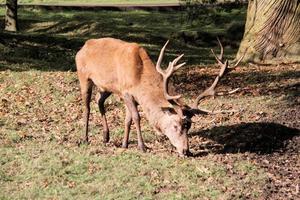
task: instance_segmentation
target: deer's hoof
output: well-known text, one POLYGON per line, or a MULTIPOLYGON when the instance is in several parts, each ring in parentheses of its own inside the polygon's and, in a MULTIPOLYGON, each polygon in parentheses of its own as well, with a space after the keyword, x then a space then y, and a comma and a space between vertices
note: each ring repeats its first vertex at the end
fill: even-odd
POLYGON ((76 142, 78 146, 87 145, 91 144, 90 143, 88 140, 84 139, 80 139, 76 142))
POLYGON ((193 153, 192 153, 188 150, 184 151, 183 153, 179 153, 178 156, 182 158, 185 158, 193 156, 193 153))
POLYGON ((140 145, 142 146, 138 146, 138 149, 143 152, 145 153, 145 151, 146 153, 148 148, 144 145, 140 145))
POLYGON ((103 142, 104 144, 109 142, 110 138, 109 136, 109 132, 104 132, 103 138, 103 142))
POLYGON ((105 144, 109 143, 109 138, 104 138, 103 141, 104 145, 105 144))

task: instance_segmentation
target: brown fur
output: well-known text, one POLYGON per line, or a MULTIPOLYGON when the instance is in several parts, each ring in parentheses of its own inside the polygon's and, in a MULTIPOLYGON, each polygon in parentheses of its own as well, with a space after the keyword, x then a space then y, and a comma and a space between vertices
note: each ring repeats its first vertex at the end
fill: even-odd
MULTIPOLYGON (((162 108, 172 106, 164 96, 162 76, 156 70, 146 51, 136 43, 128 43, 117 39, 109 38, 103 38, 101 39, 94 39, 88 40, 76 56, 77 71, 80 83, 82 96, 87 110, 85 113, 86 125, 86 136, 87 138, 88 127, 89 105, 91 93, 91 88, 93 84, 98 87, 102 94, 108 94, 113 93, 118 95, 124 100, 128 110, 126 118, 125 133, 126 135, 126 128, 132 118, 139 126, 139 118, 138 113, 135 113, 135 109, 131 101, 140 105, 145 113, 148 120, 155 129, 164 132, 168 124, 181 127, 181 119, 178 119, 177 114, 173 114, 169 112, 165 112, 162 108), (136 116, 136 121, 132 116, 136 116)), ((173 135, 171 132, 168 136, 173 144, 172 140, 184 140, 179 136, 175 136, 171 139, 169 135, 173 135)), ((181 147, 175 146, 181 150, 187 150, 187 141, 183 141, 185 147, 181 147)), ((127 147, 126 137, 124 137, 123 147, 127 147)), ((106 96, 102 98, 103 102, 99 103, 99 106, 105 102, 106 96)), ((105 111, 100 113, 105 118, 105 111)), ((142 141, 138 141, 140 146, 143 146, 142 141)))

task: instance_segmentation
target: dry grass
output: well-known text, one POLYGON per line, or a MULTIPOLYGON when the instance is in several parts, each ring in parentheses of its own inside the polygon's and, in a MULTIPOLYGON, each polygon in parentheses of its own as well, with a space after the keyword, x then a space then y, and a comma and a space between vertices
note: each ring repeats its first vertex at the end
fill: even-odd
MULTIPOLYGON (((156 135, 143 119, 143 133, 151 150, 144 154, 137 151, 135 134, 132 134, 129 149, 125 151, 120 148, 124 115, 122 103, 112 97, 107 101, 108 119, 112 134, 110 145, 103 145, 101 141, 101 121, 95 103, 92 104, 91 133, 91 144, 87 146, 76 146, 82 132, 81 115, 81 104, 76 74, 72 72, 42 72, 36 71, 20 72, 2 71, 0 75, 1 152, 1 196, 7 198, 77 198, 81 199, 92 198, 122 199, 127 198, 174 199, 193 198, 221 199, 260 198, 264 196, 264 187, 269 175, 252 156, 269 151, 269 153, 280 151, 283 147, 280 143, 293 136, 293 131, 287 127, 277 127, 267 122, 282 123, 283 113, 288 109, 297 109, 297 95, 293 86, 298 81, 299 65, 279 67, 266 67, 261 72, 252 67, 244 67, 229 76, 222 84, 221 90, 230 88, 232 83, 241 87, 241 92, 231 96, 203 102, 204 107, 244 109, 241 113, 201 117, 191 130, 190 141, 191 150, 196 157, 185 159, 179 159, 167 140, 156 135), (267 70, 273 81, 258 79, 259 75, 263 77, 267 70), (289 89, 274 91, 274 80, 282 87, 289 89), (276 132, 277 138, 268 145, 265 140, 273 137, 276 132), (247 74, 257 73, 255 80, 247 74)), ((180 80, 185 74, 190 74, 181 88, 181 92, 195 94, 216 71, 199 67, 192 69, 185 69, 176 77, 180 80), (189 80, 198 77, 203 80, 198 84, 191 84, 189 80), (204 73, 208 78, 202 77, 204 73)), ((293 126, 290 121, 287 126, 293 126)))

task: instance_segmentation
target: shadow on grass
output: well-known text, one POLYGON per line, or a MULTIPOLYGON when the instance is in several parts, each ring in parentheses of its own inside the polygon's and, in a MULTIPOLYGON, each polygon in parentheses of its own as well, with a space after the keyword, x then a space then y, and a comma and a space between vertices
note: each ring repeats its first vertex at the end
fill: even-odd
MULTIPOLYGON (((0 32, 2 50, 0 60, 1 61, 6 63, 6 65, 0 65, 0 70, 25 71, 32 69, 47 71, 69 71, 67 70, 75 71, 75 62, 74 60, 76 52, 83 46, 85 39, 76 37, 66 37, 58 35, 46 34, 16 34, 4 32, 0 32)), ((177 40, 173 39, 168 47, 164 60, 164 64, 171 60, 173 60, 176 55, 183 53, 185 54, 184 60, 189 64, 203 64, 214 63, 213 55, 210 53, 209 46, 217 48, 215 41, 200 47, 188 45, 177 40)), ((157 57, 162 46, 170 38, 159 36, 146 36, 143 39, 135 35, 119 37, 115 35, 110 35, 110 37, 120 38, 126 41, 136 42, 145 47, 153 62, 156 62, 157 57)), ((233 50, 229 50, 230 55, 233 50)))
POLYGON ((300 137, 300 130, 287 127, 286 126, 274 123, 262 123, 249 123, 226 126, 215 127, 211 129, 192 133, 190 134, 191 140, 196 137, 201 137, 206 138, 213 141, 213 143, 205 144, 192 144, 190 148, 199 152, 194 154, 194 156, 201 156, 205 154, 202 150, 206 149, 210 152, 217 153, 239 153, 250 152, 260 154, 269 154, 275 152, 284 152, 291 149, 295 148, 299 148, 299 144, 292 145, 290 142, 295 137, 300 137))
POLYGON ((36 35, 32 34, 23 34, 1 33, 0 31, 0 37, 4 40, 3 47, 2 55, 0 58, 0 71, 8 70, 17 71, 25 71, 33 69, 45 71, 62 71, 75 70, 74 57, 77 49, 78 49, 83 45, 83 41, 76 39, 68 39, 63 37, 57 36, 53 36, 45 34, 40 34, 36 35))
MULTIPOLYGON (((205 21, 201 18, 196 22, 192 24, 187 23, 183 12, 157 12, 135 11, 123 12, 103 11, 99 12, 73 11, 51 11, 23 9, 19 9, 19 22, 21 31, 16 34, 0 31, 0 37, 4 42, 1 41, 0 48, 0 70, 4 70, 8 69, 16 71, 24 71, 34 69, 48 71, 56 71, 75 70, 74 56, 86 40, 91 38, 112 37, 122 39, 126 41, 139 43, 146 48, 153 61, 157 59, 160 49, 167 40, 171 40, 170 44, 166 53, 165 63, 179 54, 184 53, 186 61, 190 64, 204 64, 213 63, 214 59, 210 52, 210 48, 217 48, 216 37, 218 36, 222 38, 225 46, 227 46, 226 53, 233 57, 237 49, 237 45, 241 38, 236 37, 232 41, 228 36, 233 34, 231 30, 237 24, 243 24, 245 19, 245 8, 226 11, 210 9, 211 15, 203 15, 205 21), (216 16, 224 22, 215 21, 216 16)), ((0 16, 0 23, 1 31, 3 28, 3 21, 0 16)), ((237 25, 242 29, 244 27, 237 25)))

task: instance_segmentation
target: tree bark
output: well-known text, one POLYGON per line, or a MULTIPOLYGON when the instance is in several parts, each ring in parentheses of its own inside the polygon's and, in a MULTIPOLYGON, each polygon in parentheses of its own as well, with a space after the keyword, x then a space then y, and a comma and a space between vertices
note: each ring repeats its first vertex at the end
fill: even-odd
POLYGON ((18 30, 17 10, 17 0, 6 0, 6 7, 5 24, 5 30, 8 31, 12 31, 14 32, 18 30))
POLYGON ((278 63, 289 63, 300 62, 300 0, 250 0, 248 6, 247 16, 244 36, 237 54, 237 59, 244 55, 243 62, 250 62, 271 64, 278 63))

